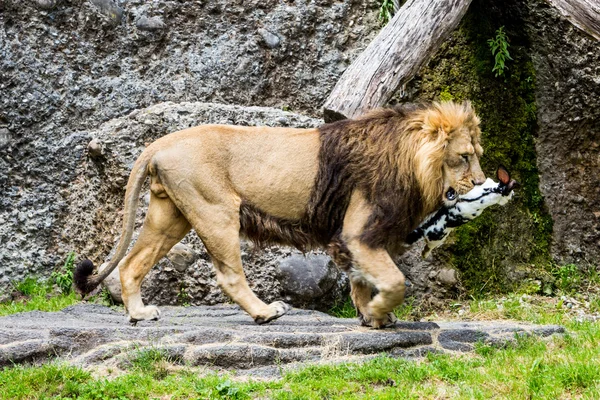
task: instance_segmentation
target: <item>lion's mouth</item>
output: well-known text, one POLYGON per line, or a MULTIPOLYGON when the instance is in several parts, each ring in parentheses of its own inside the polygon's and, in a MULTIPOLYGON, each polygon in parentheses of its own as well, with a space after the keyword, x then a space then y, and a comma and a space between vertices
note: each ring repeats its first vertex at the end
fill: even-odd
POLYGON ((459 183, 459 184, 456 190, 457 191, 459 195, 464 195, 474 188, 474 185, 472 184, 459 183))

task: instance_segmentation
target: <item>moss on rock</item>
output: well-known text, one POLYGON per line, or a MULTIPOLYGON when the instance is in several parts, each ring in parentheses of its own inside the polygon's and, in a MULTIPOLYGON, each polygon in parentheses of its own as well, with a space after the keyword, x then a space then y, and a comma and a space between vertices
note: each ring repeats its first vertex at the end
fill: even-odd
POLYGON ((540 192, 534 140, 537 128, 534 91, 535 72, 528 54, 528 44, 519 18, 511 14, 506 2, 494 8, 488 1, 475 0, 459 28, 420 74, 416 81, 417 100, 471 100, 482 120, 482 134, 485 153, 482 159, 482 166, 487 175, 495 178, 495 171, 500 164, 505 165, 522 186, 514 200, 505 207, 488 209, 481 217, 456 230, 446 247, 447 253, 441 257, 461 272, 462 283, 470 294, 475 295, 485 292, 503 292, 516 289, 524 284, 530 287, 532 280, 547 281, 551 255, 549 251, 553 221, 544 206, 544 201, 540 192), (509 49, 512 60, 508 61, 504 75, 497 78, 493 71, 494 59, 487 42, 504 25, 510 41, 509 49))

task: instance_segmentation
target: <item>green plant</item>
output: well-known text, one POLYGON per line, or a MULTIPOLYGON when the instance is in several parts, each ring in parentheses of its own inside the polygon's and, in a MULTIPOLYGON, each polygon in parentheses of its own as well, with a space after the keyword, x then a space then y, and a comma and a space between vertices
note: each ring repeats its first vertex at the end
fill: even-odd
POLYGON ((339 318, 356 318, 357 314, 356 310, 350 298, 348 297, 342 302, 337 303, 329 310, 329 314, 339 318))
POLYGON ((228 399, 237 399, 239 394, 239 388, 235 386, 234 385, 230 380, 225 380, 227 381, 222 382, 216 386, 215 390, 216 389, 220 397, 228 399))
POLYGON ((75 293, 71 292, 67 294, 62 294, 53 293, 52 282, 29 277, 21 282, 13 284, 14 289, 19 293, 27 297, 19 299, 14 299, 4 303, 0 303, 0 316, 35 310, 46 311, 57 311, 78 302, 75 293))
POLYGON ((191 295, 187 292, 187 288, 186 287, 182 285, 177 296, 178 302, 181 306, 187 307, 191 305, 191 301, 192 299, 191 295))
POLYGON ((492 72, 495 72, 496 77, 504 75, 505 69, 509 69, 506 65, 506 60, 512 60, 508 50, 509 45, 508 38, 504 30, 504 25, 496 31, 496 36, 493 38, 488 40, 488 44, 492 53, 495 58, 495 63, 492 72))
POLYGON ((98 299, 100 300, 102 304, 109 306, 114 306, 116 305, 110 292, 106 287, 103 287, 98 295, 98 299))
POLYGON ((383 25, 387 24, 392 18, 394 14, 395 10, 394 4, 393 0, 382 0, 380 6, 379 10, 378 19, 383 25))
POLYGON ((49 291, 49 285, 45 282, 32 277, 27 277, 22 281, 13 285, 14 289, 24 296, 42 296, 46 295, 49 291))
POLYGON ((450 92, 448 87, 446 87, 440 92, 439 96, 439 100, 442 101, 451 101, 455 99, 453 95, 450 92))
POLYGON ((590 311, 593 312, 600 312, 600 295, 591 295, 590 298, 590 311))
POLYGON ((176 361, 168 353, 165 349, 153 348, 145 348, 141 349, 138 349, 132 359, 130 359, 133 369, 145 374, 149 374, 156 379, 163 379, 169 375, 169 365, 176 361))
POLYGON ((398 306, 394 311, 397 318, 401 321, 408 321, 417 319, 420 314, 419 307, 415 305, 415 297, 409 297, 405 299, 402 305, 398 306))
POLYGON ((580 285, 582 280, 582 276, 577 266, 573 264, 568 264, 561 266, 557 266, 553 268, 552 273, 555 278, 555 284, 556 288, 564 292, 571 293, 575 291, 580 285))
POLYGON ((64 264, 60 271, 56 271, 52 273, 51 277, 51 281, 58 286, 63 294, 68 294, 72 292, 73 279, 73 275, 75 256, 76 256, 74 252, 69 252, 66 259, 64 264))

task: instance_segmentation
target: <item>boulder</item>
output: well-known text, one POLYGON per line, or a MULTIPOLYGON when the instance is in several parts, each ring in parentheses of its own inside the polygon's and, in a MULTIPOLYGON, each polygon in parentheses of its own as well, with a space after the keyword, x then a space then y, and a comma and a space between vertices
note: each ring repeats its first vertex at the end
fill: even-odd
POLYGON ((281 260, 279 267, 279 273, 278 277, 285 300, 291 304, 305 308, 319 309, 325 311, 344 298, 348 291, 348 280, 345 274, 338 269, 327 255, 313 253, 308 255, 294 254, 281 260))

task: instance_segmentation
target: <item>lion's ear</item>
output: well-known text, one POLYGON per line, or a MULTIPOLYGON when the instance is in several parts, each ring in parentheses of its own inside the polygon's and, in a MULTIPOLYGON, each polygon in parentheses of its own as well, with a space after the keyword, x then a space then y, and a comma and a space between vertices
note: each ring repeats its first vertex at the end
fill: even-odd
POLYGON ((427 110, 423 118, 422 128, 428 137, 429 140, 439 143, 448 141, 448 130, 443 117, 437 110, 427 110))

